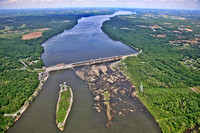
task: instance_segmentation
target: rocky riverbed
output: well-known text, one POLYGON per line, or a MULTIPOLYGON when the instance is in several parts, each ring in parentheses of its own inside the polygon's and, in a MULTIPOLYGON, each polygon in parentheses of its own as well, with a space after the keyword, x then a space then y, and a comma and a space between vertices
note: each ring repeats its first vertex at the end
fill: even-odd
POLYGON ((108 127, 113 124, 117 122, 116 117, 119 116, 124 117, 126 120, 126 114, 135 112, 136 110, 143 111, 144 108, 138 99, 134 94, 135 94, 135 90, 134 86, 131 82, 119 69, 120 68, 113 69, 110 65, 104 64, 100 64, 102 65, 98 65, 86 66, 81 68, 77 68, 76 70, 76 74, 89 85, 90 90, 92 93, 94 100, 94 108, 97 112, 101 113, 105 113, 107 117, 107 120, 106 127, 108 127))

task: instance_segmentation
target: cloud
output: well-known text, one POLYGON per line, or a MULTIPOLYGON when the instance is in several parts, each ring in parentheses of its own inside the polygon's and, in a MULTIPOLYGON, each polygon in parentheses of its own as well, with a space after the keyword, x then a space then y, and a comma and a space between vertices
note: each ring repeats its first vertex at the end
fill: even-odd
POLYGON ((133 7, 152 8, 173 8, 192 9, 200 9, 200 0, 0 0, 0 8, 21 8, 26 7, 31 8, 54 7, 94 7, 92 6, 99 7, 133 7))
POLYGON ((19 2, 19 0, 9 0, 9 2, 13 3, 14 2, 19 2))
POLYGON ((32 0, 32 2, 37 3, 41 3, 39 2, 43 3, 48 2, 46 3, 51 2, 53 2, 55 0, 32 0))

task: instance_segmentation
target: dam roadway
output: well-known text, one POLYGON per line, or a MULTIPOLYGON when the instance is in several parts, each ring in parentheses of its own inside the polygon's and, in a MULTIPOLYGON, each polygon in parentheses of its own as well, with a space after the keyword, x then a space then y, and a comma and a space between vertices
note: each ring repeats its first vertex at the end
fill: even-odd
POLYGON ((143 51, 141 49, 141 51, 135 54, 123 55, 119 56, 115 56, 103 58, 95 59, 93 61, 93 59, 86 61, 77 62, 69 64, 63 64, 65 63, 54 65, 55 66, 50 66, 46 68, 44 68, 47 72, 56 71, 68 69, 74 69, 75 67, 79 67, 92 65, 102 63, 108 62, 121 60, 127 58, 127 57, 136 56, 143 51))

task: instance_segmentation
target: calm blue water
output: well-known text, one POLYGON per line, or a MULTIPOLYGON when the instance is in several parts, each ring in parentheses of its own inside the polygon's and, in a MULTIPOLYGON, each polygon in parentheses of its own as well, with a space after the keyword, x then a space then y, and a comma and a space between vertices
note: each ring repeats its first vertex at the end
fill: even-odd
POLYGON ((113 16, 119 14, 129 14, 132 12, 119 12, 112 15, 101 15, 82 18, 79 20, 77 25, 73 28, 69 30, 66 30, 62 33, 53 37, 41 45, 44 47, 45 51, 42 55, 42 58, 46 66, 53 65, 60 63, 70 63, 74 62, 87 60, 100 58, 101 57, 107 57, 119 55, 130 54, 138 52, 134 50, 128 46, 118 41, 114 41, 110 39, 107 35, 102 32, 101 27, 103 22, 113 16))
MULTIPOLYGON (((10 133, 55 133, 60 132, 56 126, 55 119, 56 105, 58 97, 59 89, 59 85, 65 81, 72 88, 74 95, 74 100, 71 112, 70 112, 65 128, 63 132, 66 133, 135 133, 155 133, 160 132, 159 127, 151 116, 147 111, 141 111, 139 109, 133 113, 129 113, 125 118, 118 118, 118 122, 114 125, 109 128, 105 127, 107 119, 105 113, 106 112, 97 113, 93 108, 93 101, 92 94, 90 93, 88 85, 83 81, 71 70, 67 70, 63 71, 51 72, 49 79, 45 83, 42 90, 39 95, 25 112, 22 116, 8 131, 10 133)), ((104 34, 101 30, 102 23, 106 20, 115 15, 122 14, 128 14, 131 12, 119 12, 112 15, 102 15, 89 17, 80 19, 75 27, 51 38, 42 44, 45 50, 43 54, 42 53, 42 58, 46 66, 54 65, 60 63, 68 63, 86 60, 112 56, 136 53, 136 51, 132 49, 128 46, 120 42, 112 40, 104 34)), ((137 99, 135 103, 141 105, 141 104, 137 99)))

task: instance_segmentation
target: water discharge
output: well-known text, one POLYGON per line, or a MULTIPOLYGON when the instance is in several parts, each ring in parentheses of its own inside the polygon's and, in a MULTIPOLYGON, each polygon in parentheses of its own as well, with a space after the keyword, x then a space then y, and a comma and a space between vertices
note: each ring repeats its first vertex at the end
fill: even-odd
MULTIPOLYGON (((68 85, 72 88, 74 95, 74 100, 72 108, 65 126, 64 133, 131 133, 135 132, 140 133, 148 132, 152 133, 161 132, 158 126, 154 120, 148 112, 137 111, 133 113, 129 113, 126 117, 126 119, 121 119, 114 125, 108 128, 105 127, 106 117, 105 113, 100 113, 96 112, 93 108, 93 99, 88 87, 85 82, 78 77, 73 70, 67 70, 63 71, 51 72, 49 79, 44 83, 43 89, 34 101, 28 108, 22 116, 8 131, 10 133, 53 133, 60 132, 56 126, 55 120, 56 104, 58 98, 59 88, 60 84, 66 81, 68 85)), ((130 14, 130 12, 118 12, 112 15, 101 15, 82 18, 78 22, 78 23, 75 27, 51 38, 42 44, 45 50, 42 56, 45 66, 55 65, 61 63, 70 63, 74 62, 87 60, 120 55, 132 54, 137 52, 126 45, 118 41, 114 41, 110 39, 107 35, 102 32, 101 27, 103 22, 116 15, 123 14, 130 14)))

